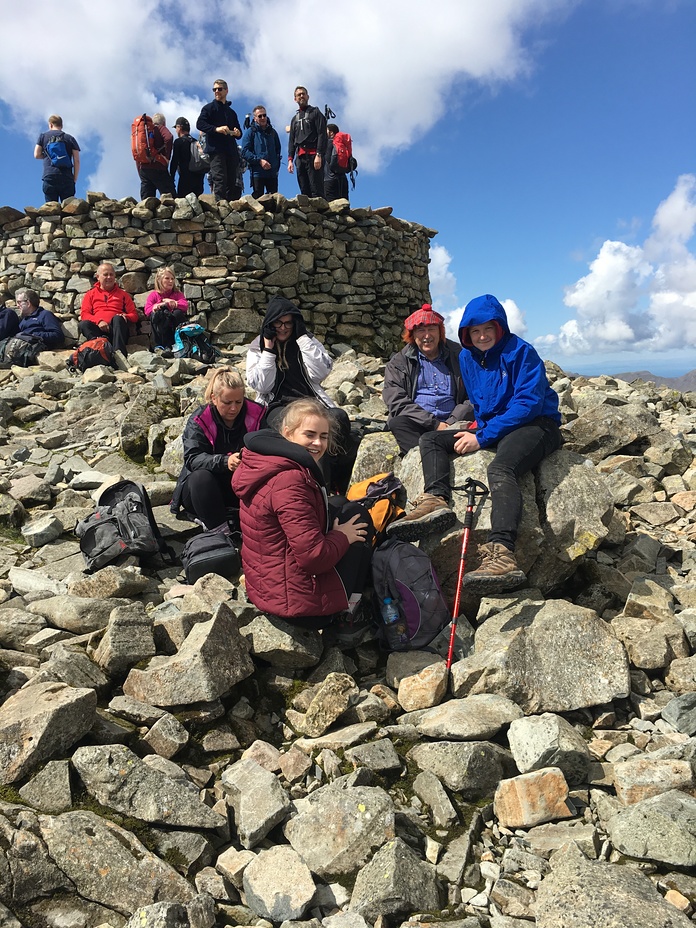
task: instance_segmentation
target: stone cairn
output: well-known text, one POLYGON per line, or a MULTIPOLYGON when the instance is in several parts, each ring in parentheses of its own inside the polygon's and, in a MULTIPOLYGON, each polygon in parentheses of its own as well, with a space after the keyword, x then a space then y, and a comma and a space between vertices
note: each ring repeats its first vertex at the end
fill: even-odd
MULTIPOLYGON (((459 928, 676 928, 692 924, 696 895, 696 397, 646 383, 569 376, 551 363, 546 366, 564 416, 565 446, 524 479, 524 516, 517 549, 530 586, 512 594, 464 600, 451 674, 443 663, 446 631, 431 651, 384 655, 373 642, 347 652, 323 646, 322 635, 271 621, 246 600, 243 583, 210 575, 186 587, 177 568, 130 559, 87 576, 72 527, 93 508, 98 489, 122 477, 144 482, 164 535, 177 552, 197 527, 172 517, 168 505, 181 463, 181 431, 205 386, 206 370, 191 360, 170 360, 136 349, 114 370, 98 367, 78 377, 65 372, 65 352, 43 353, 38 367, 0 370, 0 922, 3 926, 193 928, 232 925, 297 928, 393 928, 447 921, 459 928)), ((335 367, 325 386, 353 418, 368 423, 353 478, 395 468, 413 498, 423 486, 416 450, 399 461, 381 398, 384 360, 334 338, 335 367)), ((451 603, 456 575, 461 524, 426 543, 451 603)), ((485 481, 488 452, 453 463, 455 485, 469 475, 485 481)), ((488 503, 477 515, 469 557, 486 534, 488 503)), ((224 360, 244 370, 244 349, 231 343, 224 360)), ((26 262, 23 272, 34 280, 42 265, 26 262)), ((461 520, 466 500, 458 491, 453 502, 461 520)))

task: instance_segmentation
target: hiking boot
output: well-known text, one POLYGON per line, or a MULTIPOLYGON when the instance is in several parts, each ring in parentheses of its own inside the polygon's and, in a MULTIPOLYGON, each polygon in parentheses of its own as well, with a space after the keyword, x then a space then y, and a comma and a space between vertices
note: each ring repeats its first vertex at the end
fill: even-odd
POLYGON ((322 634, 325 649, 334 646, 344 650, 349 650, 376 639, 378 631, 368 604, 362 602, 354 613, 344 612, 337 614, 333 622, 323 629, 322 634))
POLYGON ((405 541, 417 541, 429 534, 439 531, 443 531, 452 526, 456 521, 456 515, 444 498, 427 493, 423 493, 410 504, 414 507, 409 514, 389 524, 386 530, 388 536, 405 541))
POLYGON ((519 569, 513 552, 500 543, 488 543, 479 546, 479 567, 464 576, 463 586, 469 592, 482 595, 493 593, 510 591, 518 588, 524 584, 527 578, 523 571, 519 569))

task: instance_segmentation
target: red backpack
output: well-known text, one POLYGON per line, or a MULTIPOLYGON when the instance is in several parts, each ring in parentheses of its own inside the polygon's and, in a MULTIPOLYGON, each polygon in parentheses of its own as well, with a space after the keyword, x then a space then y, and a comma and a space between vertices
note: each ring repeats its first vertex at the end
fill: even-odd
POLYGON ((164 152, 164 141, 151 119, 146 113, 134 119, 131 128, 131 148, 133 157, 137 165, 147 166, 158 164, 167 167, 169 162, 164 152))
POLYGON ((332 142, 337 155, 337 161, 338 165, 343 171, 348 172, 355 169, 350 165, 354 160, 352 156, 352 138, 348 133, 342 132, 338 132, 333 137, 332 142))
POLYGON ((106 337, 97 337, 80 344, 65 362, 69 371, 82 373, 89 368, 99 365, 114 367, 114 358, 112 345, 106 337))

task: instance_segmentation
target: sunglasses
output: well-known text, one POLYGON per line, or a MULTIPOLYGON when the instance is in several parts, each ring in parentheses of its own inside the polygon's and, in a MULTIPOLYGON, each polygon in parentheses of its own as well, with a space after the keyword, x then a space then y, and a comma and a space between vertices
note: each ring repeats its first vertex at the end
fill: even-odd
POLYGON ((214 93, 221 92, 225 92, 223 91, 227 88, 217 87, 215 87, 212 89, 214 93))
POLYGON ((257 116, 256 117, 261 119, 265 119, 267 118, 267 114, 263 113, 264 114, 259 113, 255 115, 257 116))

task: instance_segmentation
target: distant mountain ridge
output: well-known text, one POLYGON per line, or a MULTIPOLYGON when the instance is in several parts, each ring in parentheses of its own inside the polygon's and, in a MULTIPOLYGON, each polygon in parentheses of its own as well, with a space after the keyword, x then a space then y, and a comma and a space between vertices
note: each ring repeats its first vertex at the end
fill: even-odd
POLYGON ((654 374, 646 370, 631 372, 617 373, 611 376, 630 382, 639 379, 646 382, 651 381, 655 382, 658 386, 664 385, 677 390, 682 393, 696 391, 696 368, 681 376, 672 378, 654 374))

